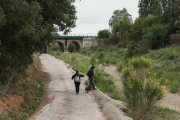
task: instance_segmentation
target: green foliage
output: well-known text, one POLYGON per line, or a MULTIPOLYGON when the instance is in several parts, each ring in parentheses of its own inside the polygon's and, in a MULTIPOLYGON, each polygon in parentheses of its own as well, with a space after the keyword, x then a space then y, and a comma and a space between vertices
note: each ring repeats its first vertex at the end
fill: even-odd
POLYGON ((140 17, 146 17, 150 14, 151 14, 155 15, 159 17, 163 23, 168 23, 170 19, 169 17, 170 15, 171 10, 170 12, 172 6, 175 1, 176 0, 139 0, 139 6, 138 4, 139 9, 139 13, 140 17))
POLYGON ((150 67, 153 63, 152 60, 149 60, 145 58, 143 56, 140 58, 134 58, 136 59, 132 58, 132 64, 134 68, 146 68, 150 67))
POLYGON ((59 52, 55 55, 60 56, 62 54, 59 52))
POLYGON ((151 27, 146 29, 146 30, 143 36, 143 39, 147 39, 152 49, 154 49, 164 46, 166 39, 164 38, 167 33, 167 27, 163 25, 159 24, 155 24, 151 27))
POLYGON ((59 25, 59 30, 65 33, 69 32, 75 25, 76 15, 75 17, 76 10, 75 12, 74 0, 69 1, 67 0, 61 1, 61 4, 59 4, 59 0, 20 0, 1 0, 0 5, 0 82, 6 83, 5 82, 11 75, 13 71, 20 73, 24 71, 32 62, 32 57, 31 57, 34 52, 41 52, 43 48, 54 40, 54 33, 56 33, 56 29, 54 28, 54 24, 59 25), (63 7, 66 6, 66 9, 63 7))
POLYGON ((97 61, 94 55, 92 58, 91 56, 90 63, 90 64, 94 66, 97 65, 97 61))
POLYGON ((136 21, 135 19, 133 26, 132 24, 131 35, 131 40, 138 42, 138 41, 142 40, 142 37, 143 33, 142 35, 143 27, 144 19, 143 19, 139 17, 140 18, 136 18, 136 21))
POLYGON ((127 45, 127 49, 132 50, 132 51, 136 49, 135 48, 139 47, 138 46, 138 44, 136 42, 132 41, 127 45))
POLYGON ((179 5, 180 7, 180 1, 179 0, 175 0, 175 1, 171 9, 170 19, 171 18, 168 28, 169 28, 169 34, 180 33, 179 30, 180 32, 180 17, 179 19, 180 15, 180 10, 179 5))
MULTIPOLYGON (((129 109, 132 115, 132 118, 136 120, 143 119, 148 119, 149 116, 147 114, 152 110, 152 106, 157 102, 155 101, 161 100, 166 93, 166 87, 161 85, 158 83, 156 81, 153 77, 157 74, 154 73, 152 77, 151 75, 150 77, 145 79, 145 78, 141 76, 145 75, 140 72, 138 73, 136 70, 138 69, 130 64, 126 64, 122 69, 124 70, 123 75, 122 82, 124 87, 123 90, 125 96, 129 107, 129 109), (142 113, 144 114, 137 114, 138 112, 142 113)), ((142 66, 141 68, 145 67, 146 66, 142 66)))
POLYGON ((177 80, 173 82, 172 85, 171 89, 170 90, 171 93, 177 93, 175 92, 179 91, 180 84, 178 80, 177 80))
POLYGON ((125 19, 120 19, 119 22, 113 24, 112 28, 112 32, 115 36, 116 39, 114 40, 116 40, 115 43, 119 43, 118 42, 122 44, 122 47, 125 47, 128 42, 130 42, 130 38, 129 35, 130 37, 130 32, 132 24, 133 24, 132 19, 133 18, 123 18, 125 19))
POLYGON ((86 86, 88 86, 90 82, 89 80, 86 80, 85 83, 86 86))
POLYGON ((56 42, 54 42, 51 46, 51 50, 54 51, 58 51, 59 49, 59 44, 56 42))
POLYGON ((116 10, 114 11, 112 16, 109 21, 109 25, 112 26, 113 24, 118 22, 120 18, 121 19, 132 17, 131 16, 128 12, 126 8, 123 8, 123 10, 116 10))
POLYGON ((97 38, 102 39, 103 39, 107 38, 105 39, 109 38, 110 33, 109 30, 105 29, 106 30, 100 30, 98 33, 98 34, 97 38))
POLYGON ((71 41, 71 43, 69 43, 68 48, 69 52, 74 52, 74 45, 71 41))
POLYGON ((132 41, 131 42, 127 44, 127 49, 125 57, 132 57, 135 53, 135 51, 134 51, 138 46, 138 44, 136 42, 132 41))

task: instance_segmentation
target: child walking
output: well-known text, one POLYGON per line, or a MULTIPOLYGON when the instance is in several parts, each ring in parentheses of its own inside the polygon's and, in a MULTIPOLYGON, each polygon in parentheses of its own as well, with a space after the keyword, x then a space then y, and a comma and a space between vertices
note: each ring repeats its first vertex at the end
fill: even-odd
POLYGON ((76 72, 72 77, 72 81, 74 78, 74 82, 76 90, 76 96, 79 92, 79 88, 81 81, 80 77, 84 77, 84 75, 79 74, 79 71, 77 69, 76 72))

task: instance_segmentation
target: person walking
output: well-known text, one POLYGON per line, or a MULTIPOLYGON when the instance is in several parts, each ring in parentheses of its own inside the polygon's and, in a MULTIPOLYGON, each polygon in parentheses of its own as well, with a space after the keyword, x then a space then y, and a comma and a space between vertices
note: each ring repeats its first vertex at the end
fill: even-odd
POLYGON ((73 80, 74 78, 75 89, 76 87, 76 96, 79 92, 79 87, 81 82, 80 77, 84 77, 84 75, 79 74, 79 71, 77 69, 76 72, 72 77, 71 79, 73 80))
POLYGON ((95 69, 95 66, 92 66, 90 70, 89 70, 87 74, 89 78, 90 82, 88 87, 91 88, 91 86, 93 86, 93 90, 96 90, 98 88, 95 88, 94 82, 95 82, 93 70, 95 69))

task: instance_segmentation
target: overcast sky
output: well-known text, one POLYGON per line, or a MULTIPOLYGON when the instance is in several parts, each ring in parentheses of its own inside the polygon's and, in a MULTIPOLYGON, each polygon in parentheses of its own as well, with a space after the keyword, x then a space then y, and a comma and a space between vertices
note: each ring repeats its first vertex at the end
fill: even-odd
POLYGON ((76 24, 76 28, 72 29, 72 34, 97 34, 98 30, 109 29, 108 22, 111 17, 112 16, 114 11, 118 9, 121 10, 125 7, 132 16, 133 20, 138 17, 138 1, 140 0, 81 0, 77 0, 74 5, 76 6, 77 14, 78 20, 77 18, 76 24))

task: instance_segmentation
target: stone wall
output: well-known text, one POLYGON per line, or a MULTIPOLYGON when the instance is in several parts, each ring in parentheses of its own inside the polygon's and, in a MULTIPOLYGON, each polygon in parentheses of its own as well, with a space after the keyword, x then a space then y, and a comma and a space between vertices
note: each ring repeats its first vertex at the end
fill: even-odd
POLYGON ((94 44, 95 44, 92 39, 93 38, 84 38, 83 41, 83 49, 85 47, 89 47, 93 45, 94 44))

